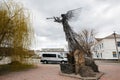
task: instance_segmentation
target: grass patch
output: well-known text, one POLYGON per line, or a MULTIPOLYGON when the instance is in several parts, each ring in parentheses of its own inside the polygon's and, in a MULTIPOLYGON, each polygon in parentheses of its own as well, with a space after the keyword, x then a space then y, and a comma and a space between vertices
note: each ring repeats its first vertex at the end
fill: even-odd
POLYGON ((0 75, 6 74, 12 72, 22 71, 30 69, 35 68, 35 65, 31 64, 24 64, 16 61, 8 64, 2 65, 0 65, 0 75))

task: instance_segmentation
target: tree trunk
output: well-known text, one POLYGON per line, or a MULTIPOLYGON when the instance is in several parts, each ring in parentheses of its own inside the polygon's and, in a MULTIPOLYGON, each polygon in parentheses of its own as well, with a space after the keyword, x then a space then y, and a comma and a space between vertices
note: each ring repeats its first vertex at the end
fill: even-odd
POLYGON ((77 51, 76 49, 74 53, 75 65, 75 73, 78 74, 80 69, 80 67, 84 66, 85 64, 84 53, 83 52, 79 52, 81 51, 77 49, 77 51))

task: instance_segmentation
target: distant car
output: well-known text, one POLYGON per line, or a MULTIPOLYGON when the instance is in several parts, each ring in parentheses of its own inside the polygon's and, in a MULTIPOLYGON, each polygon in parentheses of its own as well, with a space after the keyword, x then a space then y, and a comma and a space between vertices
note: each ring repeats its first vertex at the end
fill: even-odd
POLYGON ((64 58, 61 54, 57 53, 43 53, 41 56, 41 62, 45 63, 46 64, 49 62, 56 62, 63 63, 67 63, 68 59, 67 61, 67 58, 64 58))

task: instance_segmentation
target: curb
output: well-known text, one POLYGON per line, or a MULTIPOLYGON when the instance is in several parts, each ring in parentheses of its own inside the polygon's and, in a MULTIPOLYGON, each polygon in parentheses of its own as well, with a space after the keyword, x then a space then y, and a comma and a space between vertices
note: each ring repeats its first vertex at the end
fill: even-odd
POLYGON ((81 77, 78 73, 77 75, 73 74, 68 74, 62 73, 60 70, 59 74, 62 76, 67 76, 68 77, 75 78, 85 80, 99 80, 101 76, 102 77, 104 74, 103 72, 96 73, 96 76, 94 77, 81 77))

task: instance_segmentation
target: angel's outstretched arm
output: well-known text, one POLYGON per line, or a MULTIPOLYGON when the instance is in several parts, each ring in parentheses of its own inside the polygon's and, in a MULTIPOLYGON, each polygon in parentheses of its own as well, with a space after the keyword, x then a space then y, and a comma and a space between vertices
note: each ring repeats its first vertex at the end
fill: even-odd
POLYGON ((54 22, 62 23, 61 22, 63 21, 58 17, 54 17, 54 22))

